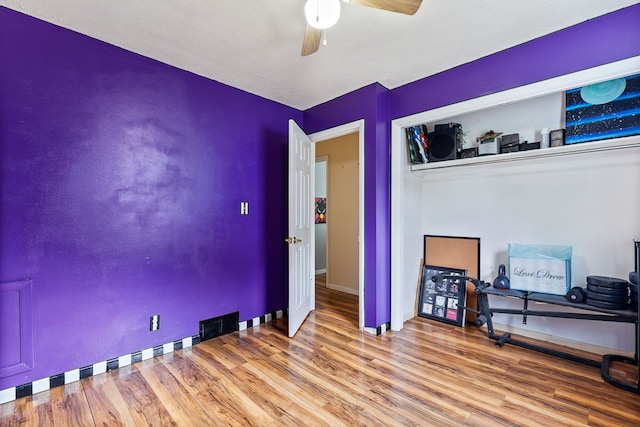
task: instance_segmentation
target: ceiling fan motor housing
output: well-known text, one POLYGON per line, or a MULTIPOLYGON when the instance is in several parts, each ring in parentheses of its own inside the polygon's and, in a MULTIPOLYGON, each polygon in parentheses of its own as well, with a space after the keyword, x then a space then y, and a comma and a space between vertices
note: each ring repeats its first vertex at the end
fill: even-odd
POLYGON ((318 29, 326 29, 336 24, 340 16, 340 0, 307 0, 304 10, 305 12, 305 16, 309 25, 318 29))

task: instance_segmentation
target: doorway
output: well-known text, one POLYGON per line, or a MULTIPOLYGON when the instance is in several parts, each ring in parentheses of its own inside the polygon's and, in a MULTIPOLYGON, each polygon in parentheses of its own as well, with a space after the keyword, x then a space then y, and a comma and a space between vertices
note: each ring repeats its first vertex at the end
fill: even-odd
MULTIPOLYGON (((352 133, 317 143, 315 149, 316 154, 315 187, 316 206, 315 225, 315 262, 316 281, 321 283, 334 294, 332 301, 347 300, 347 296, 355 296, 350 301, 356 301, 359 294, 358 255, 358 133, 352 133)), ((357 305, 353 306, 354 317, 347 320, 358 327, 357 305)), ((317 282, 316 290, 320 289, 317 282)))
MULTIPOLYGON (((364 330, 364 208, 364 120, 359 120, 354 122, 309 135, 309 137, 316 146, 320 143, 348 135, 356 135, 357 141, 357 200, 358 198, 357 209, 358 213, 355 227, 357 227, 357 260, 351 261, 357 264, 357 293, 354 287, 354 295, 357 294, 358 300, 358 329, 364 330)), ((331 269, 328 264, 327 269, 330 284, 331 269)), ((330 205, 330 191, 327 198, 330 205)), ((327 221, 331 221, 331 217, 327 216, 327 221)), ((315 163, 313 172, 315 175, 315 163)), ((332 238, 328 233, 328 239, 332 238)))

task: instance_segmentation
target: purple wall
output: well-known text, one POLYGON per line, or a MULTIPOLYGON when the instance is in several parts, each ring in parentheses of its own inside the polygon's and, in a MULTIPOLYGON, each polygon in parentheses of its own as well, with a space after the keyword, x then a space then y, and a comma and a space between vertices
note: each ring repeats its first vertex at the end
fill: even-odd
MULTIPOLYGON (((287 307, 287 248, 282 239, 287 233, 287 134, 289 117, 302 122, 301 112, 0 7, 0 283, 32 277, 34 368, 28 372, 0 379, 1 389, 199 333, 197 321, 239 310, 242 321, 287 307), (149 333, 149 316, 161 314, 161 330, 149 333), (240 216, 240 201, 249 201, 249 216, 240 216)), ((14 343, 0 342, 0 353, 15 357, 6 347, 14 343)))
POLYGON ((304 128, 306 132, 311 133, 331 128, 361 119, 365 120, 364 140, 365 146, 365 169, 364 173, 365 199, 364 213, 365 217, 365 327, 376 327, 390 320, 390 165, 389 150, 390 132, 389 109, 389 91, 378 84, 373 84, 304 111, 304 128))

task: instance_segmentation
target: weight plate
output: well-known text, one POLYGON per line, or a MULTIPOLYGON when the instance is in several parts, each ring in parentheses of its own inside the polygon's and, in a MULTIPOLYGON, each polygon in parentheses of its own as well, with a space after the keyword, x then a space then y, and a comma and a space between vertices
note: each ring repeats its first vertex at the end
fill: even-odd
POLYGON ((638 273, 636 272, 630 272, 629 275, 629 281, 637 285, 638 283, 638 273))
POLYGON ((602 301, 590 299, 587 299, 586 305, 587 304, 596 307, 605 309, 616 310, 628 310, 629 308, 629 304, 627 303, 624 304, 614 303, 602 301))
POLYGON ((568 291, 566 295, 566 299, 571 302, 576 303, 580 303, 584 301, 584 292, 583 288, 579 287, 574 287, 568 291))
POLYGON ((599 286, 602 286, 612 288, 620 288, 627 287, 628 283, 626 280, 617 278, 602 276, 587 276, 587 283, 599 286))
POLYGON ((624 288, 612 288, 601 286, 594 285, 590 284, 587 284, 587 290, 603 294, 615 295, 626 296, 628 291, 626 287, 624 288))
POLYGON ((587 290, 586 292, 586 296, 588 300, 596 300, 614 303, 619 304, 623 304, 628 303, 629 299, 628 295, 613 295, 605 294, 594 292, 587 290))

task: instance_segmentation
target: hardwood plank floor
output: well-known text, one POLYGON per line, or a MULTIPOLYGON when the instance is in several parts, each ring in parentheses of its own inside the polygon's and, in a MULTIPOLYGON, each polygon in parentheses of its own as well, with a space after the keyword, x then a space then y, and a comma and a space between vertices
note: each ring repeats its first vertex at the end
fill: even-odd
MULTIPOLYGON (((358 331, 357 297, 326 289, 320 275, 316 288, 317 306, 292 340, 286 337, 286 319, 281 319, 243 331, 206 341, 195 346, 141 362, 15 401, 0 405, 0 426, 207 426, 230 425, 253 426, 357 426, 640 426, 640 396, 611 386, 602 380, 598 369, 513 346, 497 347, 486 336, 486 328, 460 328, 420 318, 409 320, 402 331, 374 336, 358 331)), ((637 378, 637 371, 627 365, 613 370, 622 377, 637 378)), ((582 352, 575 352, 583 356, 598 357, 582 352)))

